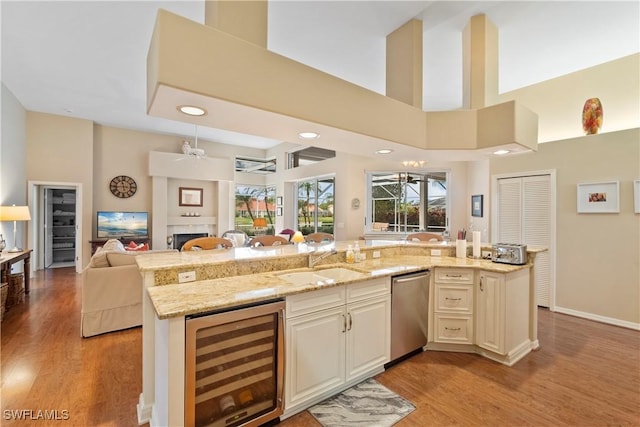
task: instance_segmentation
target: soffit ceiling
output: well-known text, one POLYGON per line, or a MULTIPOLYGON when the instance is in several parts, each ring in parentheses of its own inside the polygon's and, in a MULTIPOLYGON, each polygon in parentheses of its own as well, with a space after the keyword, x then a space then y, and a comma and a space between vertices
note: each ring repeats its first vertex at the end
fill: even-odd
MULTIPOLYGON (((472 15, 484 12, 499 29, 500 92, 509 91, 635 53, 639 51, 639 2, 538 2, 374 1, 271 1, 269 7, 268 49, 376 92, 385 93, 385 36, 414 17, 424 21, 424 90, 423 109, 430 111, 458 109, 462 104, 462 30, 472 15)), ((2 81, 27 110, 88 119, 99 124, 152 132, 194 137, 194 125, 146 115, 146 58, 157 9, 163 8, 198 22, 204 22, 204 1, 129 1, 125 2, 77 1, 14 2, 5 0, 1 2, 2 40, 2 81)), ((230 144, 267 149, 281 142, 217 129, 198 128, 199 138, 230 144)))

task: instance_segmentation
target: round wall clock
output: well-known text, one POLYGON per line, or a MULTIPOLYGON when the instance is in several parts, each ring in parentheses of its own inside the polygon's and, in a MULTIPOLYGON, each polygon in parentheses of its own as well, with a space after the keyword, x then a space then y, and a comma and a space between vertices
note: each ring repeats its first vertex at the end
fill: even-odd
POLYGON ((113 178, 110 183, 110 190, 115 197, 123 198, 127 198, 132 196, 136 193, 137 189, 137 185, 134 179, 128 176, 122 175, 113 178))

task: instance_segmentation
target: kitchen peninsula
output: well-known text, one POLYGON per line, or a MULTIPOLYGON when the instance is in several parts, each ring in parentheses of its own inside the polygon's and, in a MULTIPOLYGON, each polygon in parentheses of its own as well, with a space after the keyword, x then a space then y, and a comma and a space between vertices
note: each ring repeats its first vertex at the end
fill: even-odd
MULTIPOLYGON (((389 307, 389 284, 391 276, 426 270, 432 271, 427 310, 429 314, 427 349, 474 352, 511 366, 538 346, 535 295, 532 266, 537 252, 545 250, 528 248, 529 262, 525 265, 507 265, 479 259, 453 257, 455 246, 446 242, 430 243, 382 241, 360 242, 365 261, 354 264, 345 263, 345 252, 350 242, 336 242, 315 246, 305 244, 271 247, 159 254, 137 257, 146 290, 143 302, 143 389, 138 407, 139 421, 145 422, 152 418, 154 424, 179 425, 184 423, 185 405, 185 317, 280 299, 287 301, 287 317, 296 298, 322 295, 350 287, 373 290, 383 307, 389 307), (466 301, 467 306, 444 307, 438 300, 466 301), (178 283, 182 273, 195 278, 194 282, 178 283)), ((340 384, 325 388, 315 395, 296 399, 295 393, 285 387, 285 418, 359 381, 382 371, 389 354, 386 349, 373 364, 340 384)), ((288 370, 287 385, 295 373, 288 370)))

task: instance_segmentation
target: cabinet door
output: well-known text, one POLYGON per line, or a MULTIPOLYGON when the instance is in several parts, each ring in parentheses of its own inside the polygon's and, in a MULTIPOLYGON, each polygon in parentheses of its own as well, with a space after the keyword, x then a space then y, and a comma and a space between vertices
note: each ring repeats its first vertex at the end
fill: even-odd
POLYGON ((287 320, 286 353, 285 406, 288 411, 293 407, 304 403, 325 392, 341 385, 345 380, 345 336, 347 327, 345 310, 344 305, 339 307, 292 318, 287 320))
POLYGON ((346 376, 347 381, 378 367, 389 361, 390 353, 390 331, 391 299, 390 294, 347 305, 347 331, 346 376))
POLYGON ((476 344, 481 347, 500 354, 505 354, 505 279, 503 274, 494 273, 482 271, 478 281, 477 304, 476 316, 477 320, 476 325, 476 344))

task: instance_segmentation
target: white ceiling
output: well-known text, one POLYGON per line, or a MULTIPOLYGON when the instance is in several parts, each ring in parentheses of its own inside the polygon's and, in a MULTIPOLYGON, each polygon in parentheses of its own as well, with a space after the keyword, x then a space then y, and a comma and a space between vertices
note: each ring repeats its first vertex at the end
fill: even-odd
MULTIPOLYGON (((519 1, 470 2, 452 1, 278 1, 270 1, 268 48, 276 52, 379 93, 385 93, 385 36, 414 17, 424 21, 424 110, 451 110, 462 106, 462 29, 473 15, 484 12, 499 29, 499 92, 512 90, 635 53, 640 51, 640 1, 523 2, 519 1)), ((198 22, 204 22, 204 1, 1 1, 2 81, 27 110, 90 119, 100 124, 147 131, 193 137, 194 125, 148 116, 146 112, 146 57, 157 9, 163 8, 198 22)), ((218 142, 262 148, 268 148, 281 142, 214 129, 198 128, 199 137, 218 142)))

